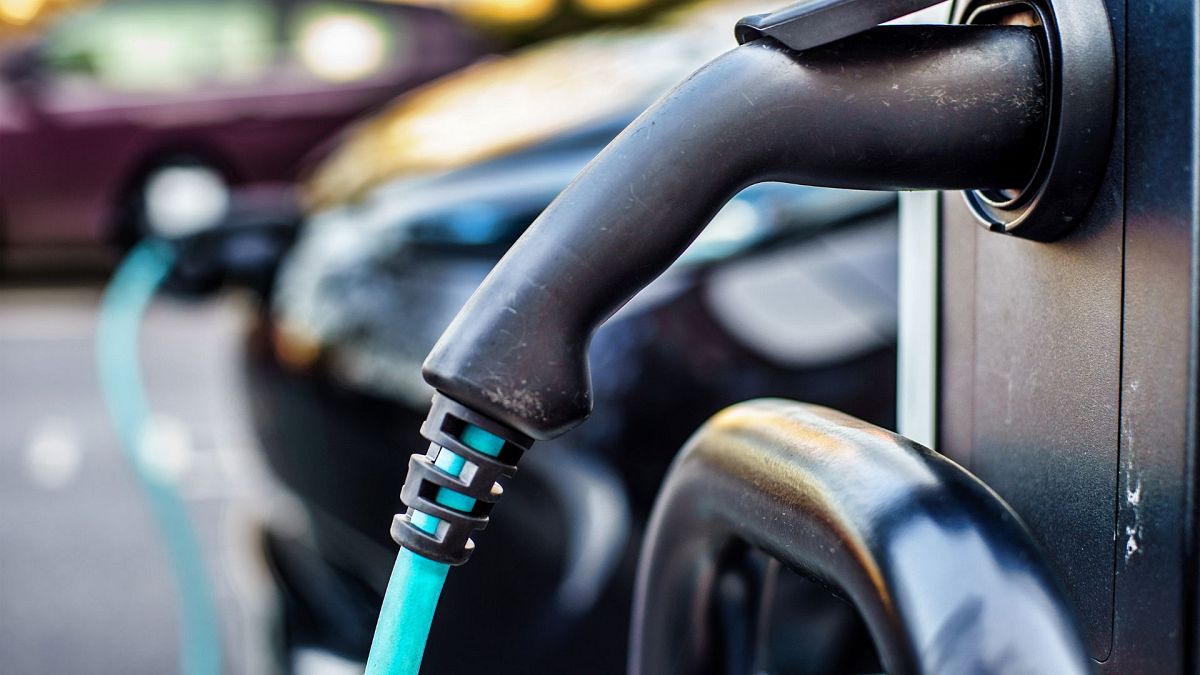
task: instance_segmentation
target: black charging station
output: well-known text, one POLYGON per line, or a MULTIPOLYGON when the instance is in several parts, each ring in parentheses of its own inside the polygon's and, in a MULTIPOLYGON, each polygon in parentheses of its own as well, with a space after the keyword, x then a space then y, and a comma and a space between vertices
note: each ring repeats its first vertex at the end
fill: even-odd
MULTIPOLYGON (((1004 211, 978 197, 944 192, 940 199, 938 249, 937 449, 964 465, 1005 499, 1030 527, 1065 586, 1079 618, 1090 655, 1102 673, 1178 673, 1196 670, 1196 582, 1195 517, 1197 352, 1197 178, 1196 31, 1200 9, 1195 2, 1105 0, 1116 62, 1114 121, 1108 158, 1096 165, 1102 177, 1086 214, 1048 244, 978 228, 981 209, 1004 211)), ((959 2, 954 11, 960 20, 1023 4, 1041 13, 1044 4, 959 2)), ((1095 116, 1097 103, 1082 112, 1095 116)))

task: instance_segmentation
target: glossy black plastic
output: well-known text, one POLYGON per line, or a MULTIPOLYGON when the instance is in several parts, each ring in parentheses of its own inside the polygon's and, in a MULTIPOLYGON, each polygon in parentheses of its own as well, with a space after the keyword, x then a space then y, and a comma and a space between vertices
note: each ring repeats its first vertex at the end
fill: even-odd
POLYGON ((1115 47, 1107 8, 1103 0, 978 0, 962 4, 957 15, 961 22, 987 25, 1022 11, 1030 12, 1045 41, 1050 92, 1049 121, 1044 152, 1032 177, 1025 185, 1012 185, 1008 191, 971 190, 965 194, 969 207, 985 226, 995 231, 1039 241, 1051 241, 1060 238, 1083 221, 1102 183, 1112 147, 1115 119, 1117 77, 1115 47))
POLYGON ((556 199, 507 254, 446 331, 423 366, 426 380, 444 394, 536 439, 553 438, 581 422, 592 410, 586 348, 594 329, 673 262, 731 196, 748 185, 765 180, 873 190, 999 188, 1026 183, 1040 155, 1044 134, 1046 94, 1041 41, 1029 27, 887 26, 800 54, 767 39, 740 46, 699 71, 636 120, 556 199))
POLYGON ((1066 236, 1049 246, 992 234, 971 226, 973 217, 955 194, 942 198, 939 251, 938 447, 984 480, 1016 510, 1038 540, 1078 610, 1098 673, 1170 675, 1200 672, 1200 589, 1197 527, 1200 456, 1200 264, 1200 176, 1197 36, 1200 32, 1200 3, 1175 0, 1107 0, 1105 9, 1115 38, 1118 69, 1117 123, 1106 175, 1087 216, 1066 236))
POLYGON ((957 464, 900 436, 827 408, 774 399, 739 404, 720 413, 691 438, 669 472, 647 531, 638 574, 629 664, 632 675, 723 673, 721 628, 712 607, 722 576, 735 565, 737 547, 757 547, 797 571, 821 581, 848 599, 864 617, 887 673, 1040 673, 1066 675, 1092 672, 1082 640, 1061 592, 1025 527, 1002 500, 957 464))
POLYGON ((786 7, 769 13, 744 17, 737 24, 734 30, 740 44, 769 36, 793 50, 803 50, 830 43, 859 33, 881 24, 938 4, 942 0, 802 0, 786 7))

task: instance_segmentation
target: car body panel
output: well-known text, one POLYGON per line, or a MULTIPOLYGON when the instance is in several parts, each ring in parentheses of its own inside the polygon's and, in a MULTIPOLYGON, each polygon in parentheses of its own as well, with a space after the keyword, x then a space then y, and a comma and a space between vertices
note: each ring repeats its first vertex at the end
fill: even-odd
POLYGON ((46 77, 34 82, 8 82, 0 85, 0 217, 5 245, 94 244, 111 240, 122 202, 154 163, 184 154, 214 166, 233 186, 294 180, 307 153, 355 117, 405 90, 470 62, 480 54, 478 42, 447 14, 412 8, 389 8, 386 13, 410 35, 413 54, 369 77, 351 82, 329 82, 301 74, 286 64, 270 68, 243 82, 216 82, 191 89, 115 89, 91 78, 76 76, 46 77))

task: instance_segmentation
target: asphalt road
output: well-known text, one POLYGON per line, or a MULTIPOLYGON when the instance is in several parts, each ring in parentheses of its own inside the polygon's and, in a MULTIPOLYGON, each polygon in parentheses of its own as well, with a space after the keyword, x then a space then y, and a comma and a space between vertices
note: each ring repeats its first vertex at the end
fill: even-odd
MULTIPOLYGON (((94 673, 161 674, 178 672, 179 636, 176 596, 165 553, 143 496, 118 446, 98 391, 93 344, 99 284, 49 287, 0 288, 0 672, 11 675, 94 673)), ((144 368, 154 415, 155 437, 167 471, 181 491, 201 537, 209 570, 215 579, 224 641, 224 673, 269 673, 265 652, 269 611, 273 601, 255 542, 255 525, 280 499, 256 456, 239 379, 239 340, 244 312, 237 297, 196 304, 162 301, 155 304, 144 327, 144 368)))

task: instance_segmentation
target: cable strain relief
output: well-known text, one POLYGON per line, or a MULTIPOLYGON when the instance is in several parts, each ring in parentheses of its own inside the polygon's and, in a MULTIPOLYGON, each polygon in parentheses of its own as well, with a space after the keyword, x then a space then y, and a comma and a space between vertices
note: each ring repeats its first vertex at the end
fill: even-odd
POLYGON ((422 426, 421 433, 430 443, 428 453, 412 455, 401 496, 408 510, 394 517, 390 532, 397 544, 427 558, 452 565, 465 564, 474 550, 473 532, 486 527, 491 509, 504 492, 499 480, 515 475, 520 457, 533 444, 533 439, 438 393, 433 398, 430 412, 422 426), (441 453, 452 453, 444 458, 441 453))

